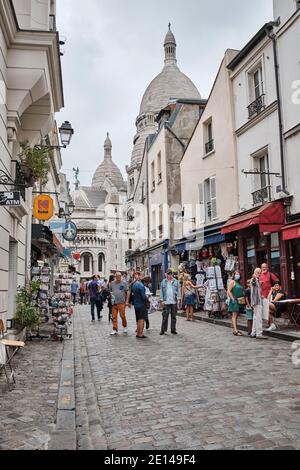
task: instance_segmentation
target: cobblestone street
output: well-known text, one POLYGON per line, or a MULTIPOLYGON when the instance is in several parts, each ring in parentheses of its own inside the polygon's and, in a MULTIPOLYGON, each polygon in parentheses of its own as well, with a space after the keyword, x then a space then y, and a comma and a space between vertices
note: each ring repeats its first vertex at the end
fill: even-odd
POLYGON ((183 319, 178 320, 178 336, 159 336, 161 313, 151 316, 151 329, 145 342, 136 341, 133 311, 129 312, 130 326, 129 336, 109 337, 106 312, 101 323, 91 324, 89 312, 83 307, 75 320, 75 348, 77 359, 76 373, 80 375, 79 361, 84 371, 89 400, 86 413, 86 398, 82 381, 76 390, 77 400, 77 433, 79 448, 100 448, 106 440, 109 449, 221 449, 225 448, 252 449, 300 448, 300 418, 299 371, 293 365, 291 359, 291 344, 273 339, 260 342, 246 338, 235 338, 229 329, 200 323, 188 323, 183 319), (102 426, 105 436, 100 433, 102 426))
MULTIPOLYGON (((151 315, 151 327, 147 340, 139 341, 135 338, 134 311, 128 311, 130 334, 111 338, 106 309, 101 322, 92 325, 88 307, 79 307, 74 320, 75 384, 76 445, 77 449, 145 449, 149 450, 206 449, 300 449, 300 421, 299 370, 291 362, 291 343, 273 339, 258 342, 247 337, 235 339, 229 329, 204 323, 188 323, 182 318, 178 319, 178 336, 159 336, 161 313, 151 315)), ((16 359, 17 384, 13 392, 6 392, 1 381, 0 403, 1 407, 0 449, 48 449, 52 434, 55 430, 55 412, 58 398, 61 369, 62 346, 59 342, 29 343, 16 359)))

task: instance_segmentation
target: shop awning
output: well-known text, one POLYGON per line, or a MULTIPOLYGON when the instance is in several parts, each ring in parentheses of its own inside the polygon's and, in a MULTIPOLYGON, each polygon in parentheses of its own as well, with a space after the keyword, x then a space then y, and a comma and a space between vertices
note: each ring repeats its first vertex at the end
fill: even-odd
POLYGON ((300 223, 296 224, 295 224, 283 227, 282 231, 283 235, 283 240, 286 241, 294 240, 295 239, 300 238, 300 223))
POLYGON ((285 213, 283 204, 280 202, 275 202, 271 203, 268 203, 256 209, 239 214, 231 218, 224 226, 221 231, 222 234, 227 234, 240 231, 256 225, 259 226, 259 230, 261 234, 266 233, 275 233, 280 231, 284 225, 285 221, 285 213))

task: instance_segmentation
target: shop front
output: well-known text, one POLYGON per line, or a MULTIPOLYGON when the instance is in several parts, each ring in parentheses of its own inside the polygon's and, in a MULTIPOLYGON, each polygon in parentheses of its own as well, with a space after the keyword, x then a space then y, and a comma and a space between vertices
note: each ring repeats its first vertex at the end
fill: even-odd
POLYGON ((239 267, 242 277, 243 283, 246 283, 247 279, 251 278, 255 269, 265 263, 269 265, 270 270, 282 280, 285 289, 287 289, 287 275, 286 248, 281 235, 281 231, 285 223, 285 210, 282 202, 273 202, 232 217, 224 226, 221 233, 225 235, 232 234, 236 234, 238 241, 238 247, 239 267))
POLYGON ((282 228, 282 238, 285 245, 287 257, 288 271, 288 291, 292 297, 299 297, 300 291, 300 221, 297 223, 293 222, 293 223, 288 224, 282 228))
POLYGON ((147 250, 148 258, 149 271, 151 276, 152 286, 152 292, 155 293, 159 291, 161 284, 167 270, 170 267, 169 262, 168 243, 167 241, 161 244, 154 247, 153 246, 151 250, 147 250))

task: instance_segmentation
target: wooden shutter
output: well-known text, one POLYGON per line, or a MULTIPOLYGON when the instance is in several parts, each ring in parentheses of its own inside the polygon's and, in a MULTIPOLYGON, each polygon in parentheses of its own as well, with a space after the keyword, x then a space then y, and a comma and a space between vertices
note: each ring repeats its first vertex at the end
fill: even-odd
POLYGON ((212 220, 218 219, 217 218, 217 203, 216 184, 216 177, 214 177, 210 179, 210 188, 211 204, 211 208, 212 220))

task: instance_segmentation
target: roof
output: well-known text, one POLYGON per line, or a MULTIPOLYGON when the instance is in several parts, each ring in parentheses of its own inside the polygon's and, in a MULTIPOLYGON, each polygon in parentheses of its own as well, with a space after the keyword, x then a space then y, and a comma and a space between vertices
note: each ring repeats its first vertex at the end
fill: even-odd
POLYGON ((266 36, 267 38, 268 31, 272 30, 274 24, 270 23, 266 23, 256 34, 246 45, 235 57, 228 65, 227 68, 232 71, 239 65, 242 61, 266 36))
POLYGON ((107 195, 106 191, 100 190, 96 188, 88 187, 81 187, 75 190, 72 194, 72 199, 77 209, 96 209, 100 206, 105 205, 107 195))

